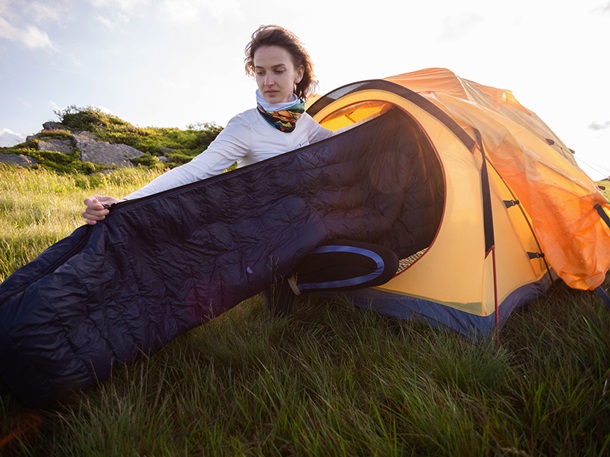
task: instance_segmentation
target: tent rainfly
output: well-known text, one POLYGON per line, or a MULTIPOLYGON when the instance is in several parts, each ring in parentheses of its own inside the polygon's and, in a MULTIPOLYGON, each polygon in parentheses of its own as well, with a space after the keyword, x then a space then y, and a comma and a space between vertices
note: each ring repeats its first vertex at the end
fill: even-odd
POLYGON ((432 229, 430 245, 404 260, 394 279, 380 287, 350 293, 358 305, 401 318, 418 317, 437 325, 444 325, 470 336, 498 329, 516 307, 544 293, 558 277, 573 289, 596 290, 607 300, 607 296, 600 287, 610 266, 610 205, 594 183, 578 166, 570 149, 532 112, 520 104, 510 91, 482 85, 459 77, 447 69, 431 68, 377 80, 364 81, 346 85, 314 101, 307 111, 322 125, 333 130, 346 129, 395 110, 401 110, 404 129, 409 131, 422 160, 399 173, 422 174, 431 185, 428 201, 421 203, 440 207, 438 225, 432 229))

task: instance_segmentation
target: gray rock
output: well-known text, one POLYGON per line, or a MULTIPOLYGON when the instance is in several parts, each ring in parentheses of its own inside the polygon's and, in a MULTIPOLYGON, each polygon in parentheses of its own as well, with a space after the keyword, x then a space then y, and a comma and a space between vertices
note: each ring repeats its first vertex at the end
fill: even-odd
POLYGON ((4 154, 0 153, 0 163, 7 163, 23 167, 28 167, 37 163, 34 159, 28 156, 21 154, 4 154))
POLYGON ((55 122, 49 121, 42 124, 44 130, 49 130, 66 129, 66 127, 62 124, 58 122, 55 122))
POLYGON ((94 133, 87 131, 81 131, 79 132, 75 132, 73 137, 75 141, 78 139, 87 139, 95 141, 97 141, 97 137, 94 133))
POLYGON ((94 140, 92 134, 84 134, 89 132, 74 133, 75 146, 81 151, 80 160, 90 162, 96 164, 116 165, 123 167, 133 166, 129 160, 143 155, 143 152, 124 144, 112 144, 107 142, 94 140))
MULTIPOLYGON (((96 135, 90 132, 82 131, 84 132, 72 132, 70 138, 44 138, 44 134, 28 136, 27 141, 37 140, 37 150, 55 151, 67 154, 73 153, 75 148, 80 149, 80 160, 97 164, 102 164, 110 166, 129 167, 133 166, 130 160, 142 156, 143 152, 130 146, 123 144, 113 144, 103 141, 99 141, 96 135)), ((36 163, 33 159, 24 155, 14 154, 0 154, 0 162, 14 163, 23 166, 28 166, 36 163)), ((64 128, 61 124, 48 122, 44 124, 45 130, 52 130, 55 128, 64 128)), ((167 161, 166 157, 159 160, 167 161)))
POLYGON ((68 139, 39 139, 37 143, 37 150, 46 150, 59 152, 67 154, 73 153, 74 149, 72 140, 68 139))

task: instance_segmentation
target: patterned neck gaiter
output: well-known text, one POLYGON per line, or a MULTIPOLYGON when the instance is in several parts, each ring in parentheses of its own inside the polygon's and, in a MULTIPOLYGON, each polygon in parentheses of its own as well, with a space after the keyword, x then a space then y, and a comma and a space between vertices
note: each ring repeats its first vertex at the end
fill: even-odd
POLYGON ((257 110, 270 125, 282 132, 288 133, 293 131, 299 118, 305 109, 305 102, 300 98, 284 104, 282 104, 287 106, 275 105, 269 105, 262 100, 257 95, 257 110))

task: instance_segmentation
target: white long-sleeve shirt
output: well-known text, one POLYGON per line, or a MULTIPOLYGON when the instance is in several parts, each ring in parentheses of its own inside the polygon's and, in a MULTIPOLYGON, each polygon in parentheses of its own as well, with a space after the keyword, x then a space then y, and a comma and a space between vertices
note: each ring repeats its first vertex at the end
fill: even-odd
POLYGON ((228 167, 237 161, 239 167, 246 166, 307 145, 332 136, 332 131, 322 127, 306 113, 302 114, 296 123, 295 129, 288 133, 279 131, 268 123, 255 109, 250 109, 232 118, 208 148, 189 162, 173 169, 158 177, 142 188, 125 197, 126 200, 136 199, 220 174, 228 167))

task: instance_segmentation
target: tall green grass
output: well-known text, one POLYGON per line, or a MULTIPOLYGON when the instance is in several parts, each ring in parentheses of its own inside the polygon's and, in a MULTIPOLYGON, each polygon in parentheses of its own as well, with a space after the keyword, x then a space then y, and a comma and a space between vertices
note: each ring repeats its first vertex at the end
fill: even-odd
POLYGON ((105 174, 81 175, 59 174, 43 168, 33 170, 16 167, 0 163, 0 281, 4 280, 10 273, 31 260, 51 244, 66 236, 83 223, 84 219, 80 216, 84 208, 83 199, 91 195, 112 195, 121 197, 142 186, 161 172, 139 168, 127 168, 105 174))
MULTIPOLYGON (((513 313, 501 333, 499 345, 493 339, 475 342, 421 323, 401 321, 358 309, 340 297, 330 301, 312 297, 299 297, 293 314, 286 318, 271 318, 259 297, 252 298, 205 325, 183 335, 155 356, 116 370, 101 386, 80 393, 57 409, 39 413, 43 424, 0 448, 0 455, 63 456, 290 456, 501 456, 603 456, 610 451, 610 312, 593 292, 577 292, 557 283, 546 296, 513 313)), ((10 177, 13 184, 8 206, 0 211, 3 227, 9 227, 21 260, 8 262, 2 256, 4 276, 45 247, 45 243, 68 234, 78 224, 82 198, 93 193, 123 195, 151 177, 140 169, 109 176, 88 188, 65 177, 39 171, 0 169, 2 187, 10 177), (48 199, 37 197, 41 188, 48 190, 48 199), (54 235, 41 237, 46 230, 54 235)), ((9 396, 0 398, 0 438, 15 429, 22 410, 9 396)))

